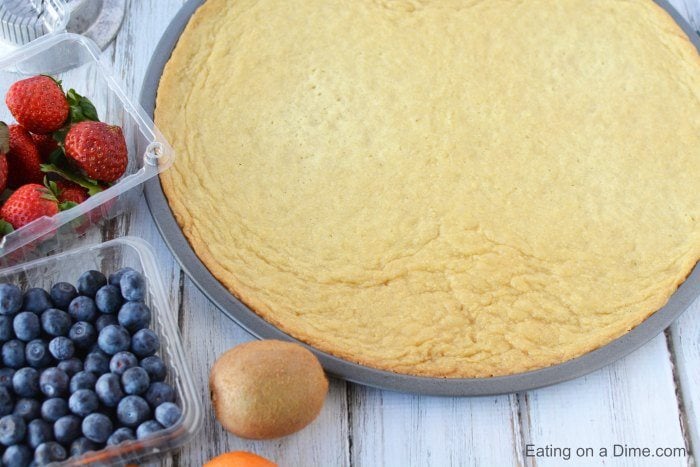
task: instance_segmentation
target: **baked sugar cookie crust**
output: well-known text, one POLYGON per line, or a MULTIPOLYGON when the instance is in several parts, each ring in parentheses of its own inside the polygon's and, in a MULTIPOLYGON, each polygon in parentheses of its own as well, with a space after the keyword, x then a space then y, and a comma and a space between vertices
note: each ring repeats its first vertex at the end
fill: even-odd
POLYGON ((177 163, 162 176, 163 189, 186 237, 211 272, 249 307, 286 332, 332 354, 376 368, 425 376, 467 377, 511 374, 563 362, 618 338, 662 306, 700 258, 699 197, 693 188, 700 172, 700 58, 678 26, 652 1, 335 1, 208 1, 192 18, 164 72, 158 95, 156 121, 179 153, 177 163))

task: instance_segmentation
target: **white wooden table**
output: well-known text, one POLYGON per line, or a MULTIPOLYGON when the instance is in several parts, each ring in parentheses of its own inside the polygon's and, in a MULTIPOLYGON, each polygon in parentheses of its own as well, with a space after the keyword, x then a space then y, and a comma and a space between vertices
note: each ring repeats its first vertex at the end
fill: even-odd
MULTIPOLYGON (((695 466, 691 453, 700 456, 700 300, 696 302, 670 329, 624 360, 580 379, 544 389, 504 396, 476 398, 442 398, 414 396, 383 391, 339 381, 332 381, 329 395, 320 417, 308 429, 283 439, 260 442, 244 441, 224 431, 213 418, 207 385, 208 370, 219 354, 251 337, 214 307, 180 269, 158 234, 145 202, 137 210, 106 227, 100 233, 105 239, 126 234, 142 237, 156 247, 164 276, 171 286, 173 310, 178 310, 178 318, 190 362, 206 410, 203 428, 189 445, 162 460, 162 465, 198 466, 215 455, 232 450, 251 450, 286 466, 300 467, 369 466, 474 466, 650 465, 695 466), (571 448, 571 460, 564 459, 565 452, 553 457, 528 457, 528 447, 571 448), (654 457, 615 456, 614 445, 650 449, 654 457), (656 448, 668 448, 673 457, 656 457, 656 448), (607 448, 607 457, 600 457, 600 449, 607 448), (578 457, 592 453, 594 457, 578 457)), ((131 95, 137 98, 145 71, 158 39, 184 0, 129 0, 125 23, 117 38, 104 52, 131 95)), ((678 10, 700 30, 700 0, 672 0, 678 10)))

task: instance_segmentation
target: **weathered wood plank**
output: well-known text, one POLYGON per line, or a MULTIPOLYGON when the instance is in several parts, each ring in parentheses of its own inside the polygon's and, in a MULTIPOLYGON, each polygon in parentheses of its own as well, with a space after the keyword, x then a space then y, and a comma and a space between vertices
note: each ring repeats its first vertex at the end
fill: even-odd
POLYGON ((681 408, 685 411, 683 420, 691 446, 696 456, 700 455, 700 343, 700 300, 696 300, 692 306, 680 317, 670 330, 671 344, 675 357, 677 382, 679 386, 679 395, 682 401, 681 408))
MULTIPOLYGON (((596 465, 604 461, 606 465, 624 466, 641 465, 646 460, 627 456, 613 457, 614 444, 653 449, 660 448, 686 448, 681 427, 670 358, 665 339, 662 334, 638 351, 618 362, 585 377, 563 384, 519 395, 523 411, 527 413, 527 422, 523 428, 525 434, 524 447, 531 444, 536 448, 550 446, 561 448, 594 448, 595 458, 577 458, 573 453, 566 465, 596 465), (607 458, 597 457, 601 448, 609 449, 607 458)), ((564 462, 561 456, 539 458, 527 457, 528 465, 549 466, 561 466, 564 462)), ((665 459, 654 458, 654 465, 688 466, 689 457, 683 455, 678 457, 665 459)))
POLYGON ((285 466, 349 466, 348 454, 347 417, 345 382, 331 381, 329 394, 319 418, 301 432, 281 439, 268 441, 247 441, 227 433, 215 419, 209 395, 208 383, 209 369, 218 356, 236 344, 251 340, 253 338, 222 314, 186 279, 182 305, 184 309, 182 331, 193 364, 194 378, 205 406, 205 418, 204 429, 181 452, 182 465, 200 465, 208 459, 224 452, 235 450, 245 450, 257 453, 285 466))
POLYGON ((507 396, 476 398, 445 398, 407 395, 354 385, 348 391, 349 406, 351 410, 352 462, 357 467, 388 466, 435 466, 524 465, 521 453, 517 403, 514 396, 507 396))

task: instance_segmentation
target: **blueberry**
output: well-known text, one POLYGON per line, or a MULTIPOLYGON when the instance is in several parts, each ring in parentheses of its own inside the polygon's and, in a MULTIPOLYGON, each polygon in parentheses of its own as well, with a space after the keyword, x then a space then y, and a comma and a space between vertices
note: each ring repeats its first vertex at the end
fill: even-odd
POLYGON ((30 398, 35 397, 40 395, 39 388, 40 390, 40 374, 36 369, 29 367, 25 367, 16 371, 13 376, 12 383, 13 389, 16 395, 20 397, 30 398))
POLYGON ((107 441, 107 445, 110 446, 121 444, 123 442, 132 440, 136 439, 133 431, 129 428, 125 427, 121 427, 114 431, 107 441))
POLYGON ((35 313, 24 311, 15 316, 13 322, 13 329, 18 339, 27 342, 40 336, 41 330, 39 318, 35 313))
POLYGON ((78 294, 78 293, 74 286, 69 283, 63 282, 59 282, 52 286, 50 293, 51 298, 55 306, 63 310, 67 310, 70 303, 78 294))
POLYGON ((106 415, 99 413, 94 413, 85 417, 82 423, 82 431, 84 436, 90 440, 97 443, 105 443, 113 431, 112 421, 106 415))
POLYGON ((115 286, 119 287, 122 276, 128 272, 134 271, 134 269, 129 267, 125 267, 109 275, 109 284, 115 286))
POLYGON ((87 371, 81 371, 73 376, 70 381, 69 386, 69 390, 72 394, 81 389, 94 389, 97 379, 97 375, 91 372, 87 371))
POLYGON ((133 395, 141 395, 149 388, 150 382, 147 372, 142 367, 134 367, 126 370, 121 377, 122 386, 126 394, 133 395))
POLYGON ((53 427, 51 423, 41 419, 35 419, 27 424, 27 442, 29 446, 35 449, 38 446, 43 443, 48 442, 53 440, 53 427))
POLYGON ((74 342, 75 346, 81 349, 89 349, 96 341, 97 337, 97 333, 94 327, 91 323, 79 321, 70 328, 69 337, 74 342))
POLYGON ((13 321, 12 316, 4 315, 0 315, 0 344, 10 340, 14 338, 13 321))
POLYGON ((17 369, 22 367, 26 364, 25 355, 25 345, 21 340, 13 339, 3 344, 2 349, 2 361, 4 366, 7 367, 17 369))
POLYGON ((127 330, 121 326, 111 325, 106 327, 99 333, 98 340, 98 344, 101 350, 110 355, 113 355, 121 351, 129 350, 130 344, 130 336, 127 330))
POLYGON ((11 392, 8 388, 4 387, 0 387, 0 416, 10 415, 13 412, 14 404, 13 398, 11 392))
POLYGON ((122 305, 123 301, 120 289, 116 286, 112 285, 106 285, 98 290, 95 298, 95 302, 98 310, 102 313, 109 314, 113 314, 117 312, 122 305))
POLYGON ((25 349, 25 358, 27 365, 37 369, 44 368, 52 364, 53 360, 48 346, 45 340, 41 339, 35 339, 26 344, 25 349))
POLYGON ((71 317, 65 311, 54 308, 49 308, 41 314, 41 321, 42 327, 45 333, 51 336, 67 336, 72 324, 71 317))
POLYGON ((123 351, 116 354, 111 358, 110 363, 110 371, 121 376, 127 369, 133 368, 138 366, 138 360, 131 352, 123 351))
POLYGON ((72 358, 75 352, 75 347, 72 341, 68 338, 63 336, 59 336, 52 339, 49 343, 49 350, 51 354, 55 359, 60 361, 67 360, 72 358))
POLYGON ((146 288, 145 281, 143 275, 133 269, 124 273, 121 277, 119 284, 122 295, 127 301, 140 301, 144 300, 146 288))
POLYGON ((149 375, 150 380, 153 382, 159 381, 163 381, 167 374, 167 368, 165 364, 161 358, 157 356, 152 356, 144 358, 140 362, 140 366, 146 370, 149 375))
POLYGON ((138 302, 126 302, 119 311, 118 318, 119 323, 129 331, 133 333, 141 329, 146 328, 150 325, 151 319, 151 311, 144 303, 138 302))
POLYGON ((82 371, 83 371, 83 364, 81 360, 77 358, 71 358, 71 359, 59 362, 57 366, 60 370, 64 371, 70 377, 82 371))
POLYGON ((118 404, 116 413, 119 422, 125 426, 133 428, 136 427, 151 417, 151 410, 147 402, 139 396, 130 395, 123 398, 118 404))
POLYGON ((53 427, 55 440, 60 443, 66 445, 81 436, 81 419, 74 415, 65 415, 55 422, 53 427))
POLYGON ((153 408, 155 408, 165 402, 174 402, 175 398, 175 390, 169 384, 162 382, 155 382, 150 385, 144 397, 153 408))
POLYGON ((103 374, 109 372, 109 365, 110 357, 100 350, 98 349, 89 353, 86 357, 84 363, 84 370, 94 373, 98 376, 103 374))
POLYGON ((165 428, 161 424, 154 420, 151 420, 144 422, 137 427, 136 434, 138 440, 143 439, 163 430, 165 428))
POLYGON ((49 422, 54 423, 60 418, 70 413, 69 411, 68 404, 66 400, 62 398, 51 398, 46 400, 42 403, 41 410, 41 415, 43 419, 49 422))
POLYGON ((25 445, 17 444, 8 447, 5 451, 2 457, 2 465, 6 467, 28 467, 32 461, 33 455, 32 451, 25 445))
POLYGON ((111 373, 107 373, 99 377, 95 385, 95 390, 102 404, 107 407, 116 407, 123 398, 124 396, 120 383, 120 379, 118 375, 111 373))
POLYGON ((103 314, 98 317, 95 323, 96 328, 98 333, 102 331, 106 327, 110 325, 119 325, 118 320, 116 315, 112 314, 103 314))
POLYGON ((100 271, 91 270, 82 274, 77 281, 77 289, 80 295, 83 295, 95 298, 97 290, 108 283, 105 277, 100 271))
POLYGON ((94 442, 84 437, 80 437, 71 443, 69 451, 69 455, 72 457, 75 456, 79 456, 91 451, 96 451, 100 449, 100 446, 94 442))
POLYGON ((12 378, 15 372, 15 370, 11 368, 7 368, 3 367, 4 368, 0 368, 0 387, 3 387, 9 390, 12 390, 12 378))
POLYGON ((131 351, 140 358, 148 357, 156 353, 160 345, 158 336, 150 329, 141 329, 132 336, 131 343, 131 351))
POLYGON ((5 315, 13 315, 20 311, 23 302, 21 290, 14 285, 4 283, 0 285, 0 314, 5 315))
POLYGON ((89 297, 81 295, 72 300, 68 308, 68 312, 74 321, 83 321, 92 322, 98 317, 98 311, 93 299, 89 297))
POLYGON ((69 409, 73 414, 84 417, 97 410, 99 406, 99 401, 95 391, 88 389, 79 389, 70 396, 68 403, 69 409))
POLYGON ((45 370, 41 373, 39 383, 42 393, 49 398, 64 396, 68 394, 69 378, 65 372, 57 368, 53 367, 45 370))
POLYGON ((48 292, 41 288, 31 288, 25 292, 22 308, 23 310, 32 312, 39 315, 45 310, 52 307, 53 305, 51 298, 48 292))
POLYGON ((11 413, 11 415, 7 415, 0 418, 0 443, 6 446, 9 446, 21 442, 25 436, 26 430, 26 422, 20 417, 11 413))
POLYGON ((40 412, 41 404, 39 400, 31 398, 22 398, 17 401, 14 408, 13 413, 23 418, 27 423, 34 419, 40 418, 40 412))
POLYGON ((63 446, 53 441, 43 443, 36 448, 34 454, 34 462, 38 465, 46 465, 55 462, 59 462, 64 460, 68 457, 63 446))
POLYGON ((169 427, 174 425, 180 418, 182 414, 182 411, 179 406, 171 402, 164 402, 158 406, 155 410, 155 419, 164 427, 169 427))

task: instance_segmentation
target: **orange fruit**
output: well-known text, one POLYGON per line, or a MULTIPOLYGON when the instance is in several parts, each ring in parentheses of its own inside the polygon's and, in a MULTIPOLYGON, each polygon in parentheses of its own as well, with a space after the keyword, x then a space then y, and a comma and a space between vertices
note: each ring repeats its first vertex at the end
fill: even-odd
POLYGON ((278 465, 262 457, 252 453, 243 451, 234 451, 232 452, 224 453, 212 459, 202 467, 276 467, 278 465))

